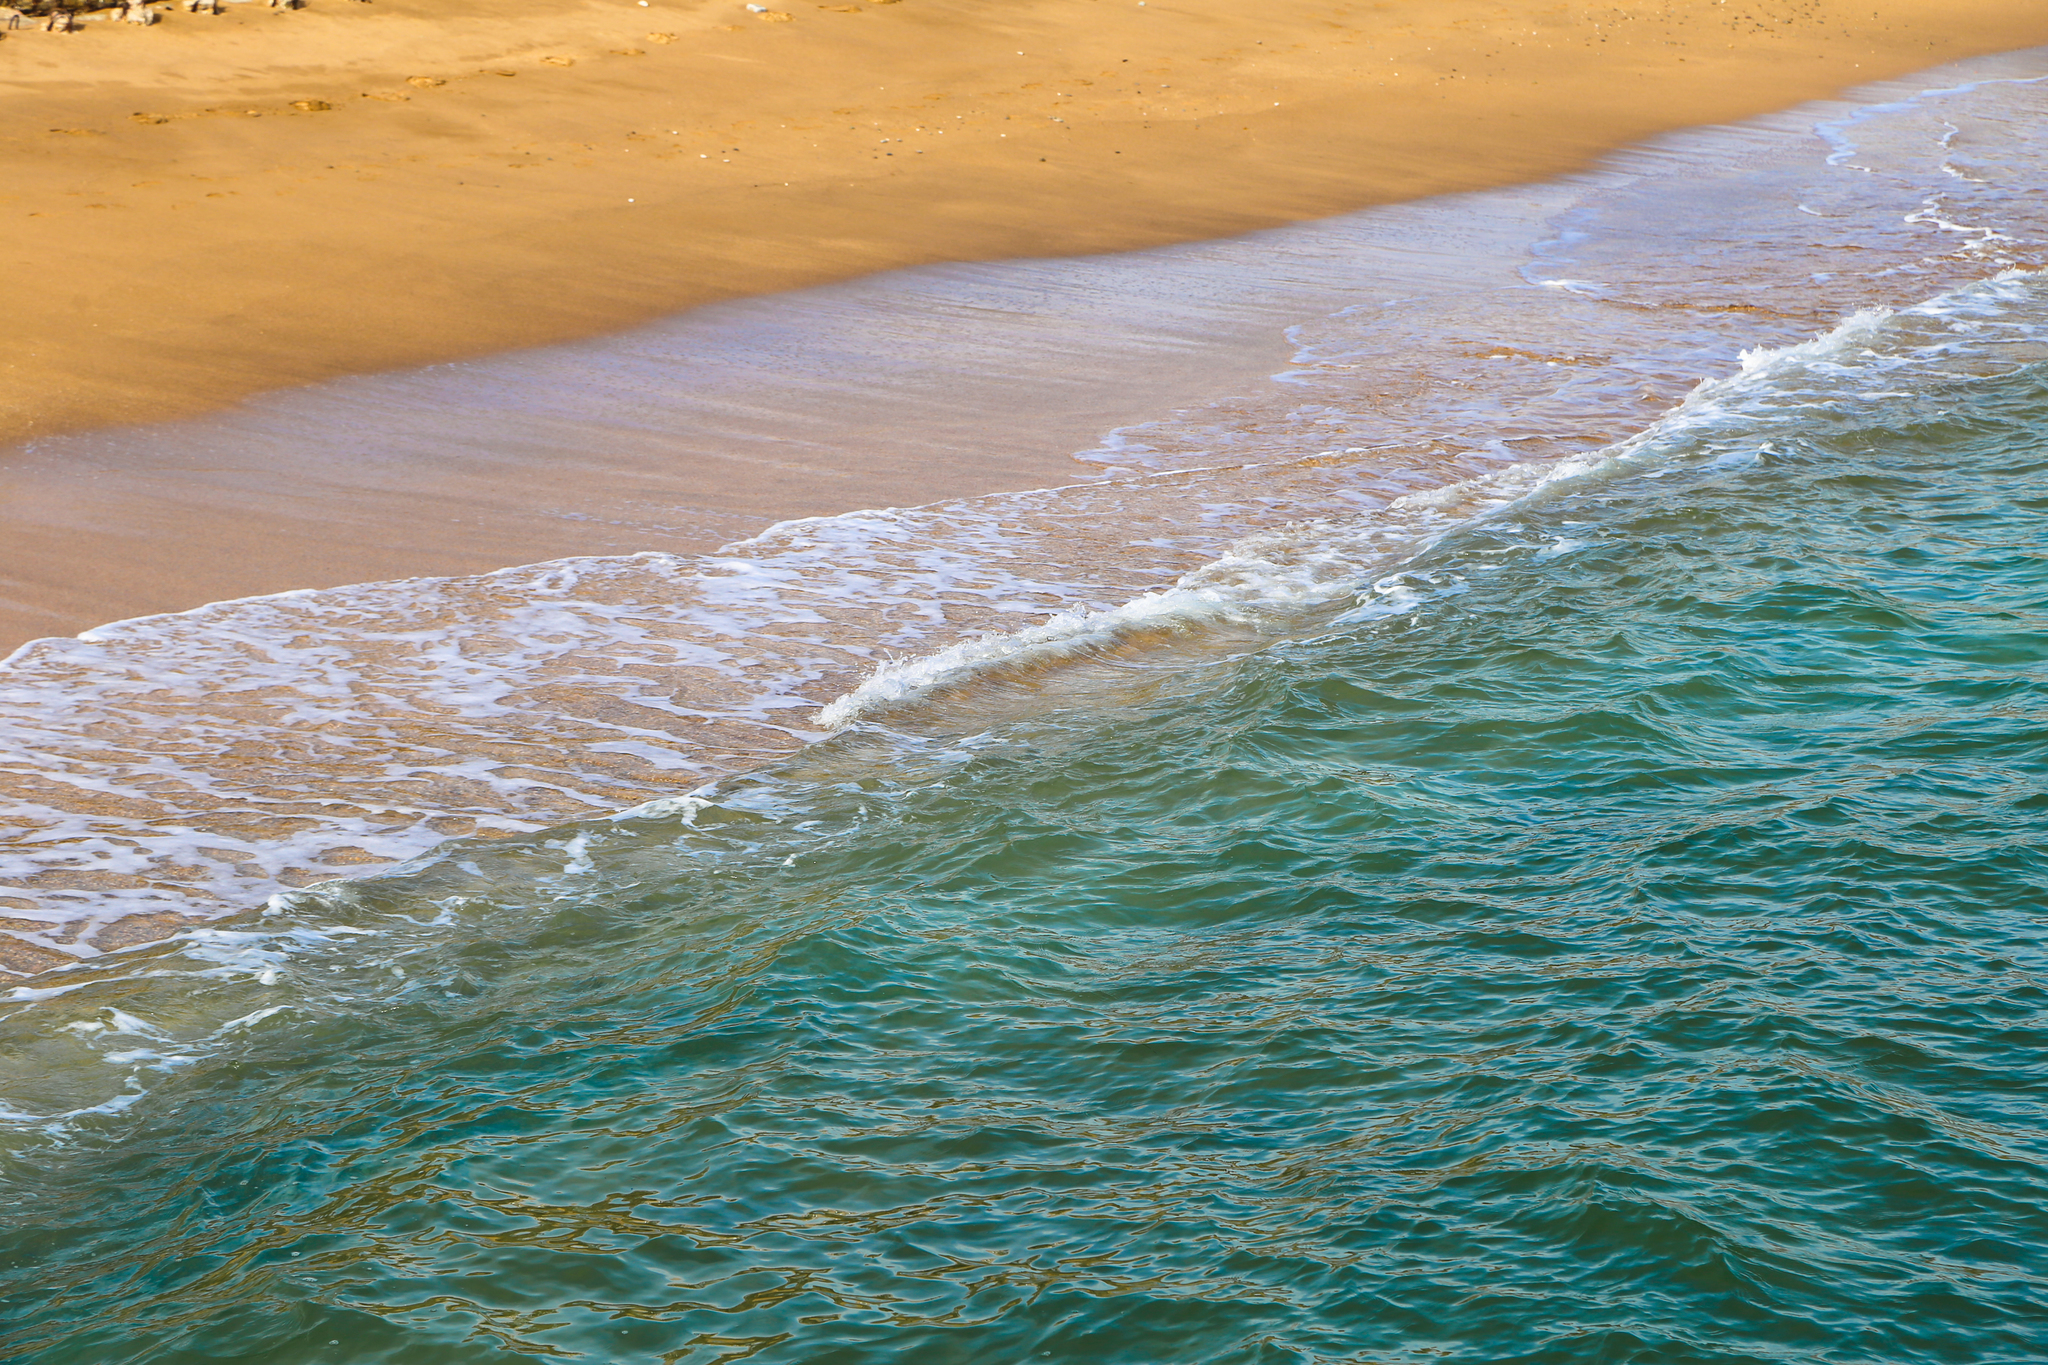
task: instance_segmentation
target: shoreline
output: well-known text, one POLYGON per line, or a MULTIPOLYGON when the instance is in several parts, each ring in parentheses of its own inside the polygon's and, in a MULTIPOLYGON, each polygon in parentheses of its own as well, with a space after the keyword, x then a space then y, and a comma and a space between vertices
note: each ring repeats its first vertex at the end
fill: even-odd
POLYGON ((1424 196, 1553 178, 1656 133, 1742 118, 1954 59, 2048 43, 2048 10, 2016 0, 1967 0, 1934 14, 1905 0, 1769 0, 1647 9, 1473 3, 1276 4, 1249 16, 1219 0, 1040 0, 995 14, 951 0, 791 7, 754 16, 738 4, 593 2, 536 16, 509 0, 331 5, 293 12, 230 4, 220 16, 168 11, 160 24, 85 23, 77 33, 11 32, 0 53, 0 213, 30 249, 0 306, 0 334, 22 339, 0 361, 0 442, 213 412, 260 392, 609 334, 704 305, 934 262, 1090 254, 1212 238, 1424 196))
MULTIPOLYGON (((1598 175, 1394 206, 1248 237, 1125 256, 936 267, 706 310, 622 338, 343 382, 265 399, 218 417, 38 442, 49 496, 96 513, 137 468, 157 477, 125 501, 156 518, 130 535, 87 516, 51 576, 173 572, 196 548, 243 574, 248 543, 300 550, 319 527, 352 529, 368 554, 439 550, 462 486, 526 515, 579 516, 557 494, 615 503, 609 536, 674 525, 679 460, 734 497, 749 466, 866 481, 974 471, 973 455, 1024 459, 1058 445, 1037 423, 1141 399, 1155 414, 1082 455, 1125 472, 1090 481, 791 524, 710 555, 637 553, 286 593, 39 641, 9 661, 4 786, 15 826, 0 847, 0 968, 24 971, 151 940, 296 887, 377 871, 458 836, 489 839, 611 814, 758 765, 817 739, 819 709, 860 691, 880 663, 1000 654, 1047 622, 1141 610, 1165 584, 1250 592, 1282 614, 1318 581, 1379 595, 1397 506, 1428 523, 1486 512, 1494 474, 1606 448, 1685 410, 1700 380, 1761 347, 1799 347, 1859 309, 1909 306, 2007 267, 2041 267, 2037 112, 2047 49, 1950 66, 1734 127, 1700 129, 1621 154, 1598 175), (1281 331, 1292 354, 1286 372, 1248 393, 1215 351, 1281 331), (1133 392, 1148 370, 1208 390, 1190 405, 1133 392), (223 507, 255 525, 256 543, 219 538, 223 507), (285 493, 303 514, 280 525, 285 493)), ((1024 704, 1090 704, 1100 690, 1062 669, 1021 679, 1024 704)), ((958 692, 977 723, 1007 685, 958 692)), ((755 483, 764 513, 788 483, 755 483)))

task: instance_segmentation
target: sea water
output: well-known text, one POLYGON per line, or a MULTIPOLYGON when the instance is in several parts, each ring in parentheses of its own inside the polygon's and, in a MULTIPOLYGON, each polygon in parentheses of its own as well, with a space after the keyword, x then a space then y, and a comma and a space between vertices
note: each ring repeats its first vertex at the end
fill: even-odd
MULTIPOLYGON (((0 1016, 0 1347, 20 1361, 1969 1361, 2038 1361, 2048 1330, 2042 726, 2048 683, 2048 281, 2029 254, 2039 64, 2008 63, 1807 119, 1804 172, 1767 160, 1782 127, 1716 143, 1759 192, 1698 214, 1683 167, 1637 168, 1555 211, 1511 286, 1303 323, 1286 396, 1235 396, 1116 434, 1099 457, 1160 471, 1002 503, 802 524, 704 566, 580 561, 492 578, 226 606, 45 649, 98 705, 126 701, 156 734, 295 713, 305 746, 386 736, 384 780, 419 781, 402 747, 619 719, 492 663, 612 641, 614 674, 665 697, 652 643, 726 681, 729 712, 795 720, 809 746, 702 785, 585 781, 586 812, 431 845, 378 876, 319 884, 11 988, 0 1016), (775 631, 863 666, 750 692, 775 631), (1040 620, 946 639, 933 586, 1040 620), (1395 337, 1446 364, 1347 398, 1345 376, 1400 367, 1395 337), (1520 377, 1452 403, 1429 394, 1497 362, 1520 377), (363 650, 382 646, 382 712, 359 718, 363 650), (924 650, 872 668, 888 630, 924 650), (1829 240, 1758 236, 1810 218, 1829 240)), ((477 785, 550 792, 545 771, 473 752, 477 785)), ((285 767, 307 810, 389 801, 285 767)), ((112 779, 68 829, 109 839, 112 779)))
POLYGON ((10 1359, 156 1361, 2034 1361, 2048 1336, 2048 935, 2039 912, 2048 887, 2048 279, 2016 271, 1762 358, 1618 449, 1572 462, 1380 575, 1296 612, 1289 639, 1199 664, 1130 656, 1122 705, 1062 704, 988 728, 855 726, 788 763, 696 794, 514 841, 455 843, 400 873, 283 896, 266 913, 16 995, 7 1049, 54 1108, 8 1137, 1 1281, 10 1359))

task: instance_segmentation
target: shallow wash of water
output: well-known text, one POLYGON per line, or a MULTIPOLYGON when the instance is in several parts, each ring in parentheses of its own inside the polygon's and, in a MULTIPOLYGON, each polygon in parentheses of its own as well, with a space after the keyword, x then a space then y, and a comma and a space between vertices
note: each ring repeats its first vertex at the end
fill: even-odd
MULTIPOLYGON (((1747 360, 1626 441, 1557 462, 1495 469, 1381 571, 1278 600, 1213 591, 1174 639, 1240 634, 1218 650, 1075 648, 1081 626, 940 678, 928 709, 897 688, 791 761, 611 816, 505 839, 458 841, 387 875, 280 895, 266 911, 16 987, 2 1014, 0 1345, 20 1362, 964 1361, 2017 1362, 2037 1360, 2048 1316, 2048 939, 2038 911, 2048 884, 2048 276, 2014 270, 1747 360), (959 724, 976 675, 1010 718, 959 724), (1084 683, 1020 689, 1020 670, 1084 683)), ((1384 516, 1323 525, 1323 544, 1366 535, 1384 516)))

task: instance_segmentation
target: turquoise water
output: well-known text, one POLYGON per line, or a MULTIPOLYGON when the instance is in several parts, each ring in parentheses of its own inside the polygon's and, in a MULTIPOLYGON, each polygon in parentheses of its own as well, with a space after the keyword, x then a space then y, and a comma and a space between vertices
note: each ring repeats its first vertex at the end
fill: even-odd
POLYGON ((1039 712, 967 735, 902 714, 688 802, 509 843, 458 845, 392 876, 300 894, 261 918, 148 950, 7 1006, 7 1064, 43 1077, 44 1122, 22 1113, 5 1140, 0 1344, 19 1362, 1337 1362, 2021 1362, 2048 1354, 2048 933, 2042 919, 2048 813, 2048 283, 2013 275, 1756 364, 1601 462, 1445 534, 1408 565, 1270 625, 1270 642, 1192 666, 1125 657, 1126 701, 1062 700, 1055 668, 1039 712))

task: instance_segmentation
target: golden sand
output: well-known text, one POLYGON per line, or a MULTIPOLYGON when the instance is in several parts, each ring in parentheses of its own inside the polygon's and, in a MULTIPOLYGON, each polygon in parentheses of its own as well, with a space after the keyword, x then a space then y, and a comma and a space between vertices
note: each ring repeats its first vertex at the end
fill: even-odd
POLYGON ((1475 0, 1147 0, 911 0, 822 4, 607 0, 540 6, 528 0, 316 0, 300 11, 230 3, 218 17, 167 8, 156 26, 89 21, 73 34, 14 31, 0 44, 0 212, 10 261, 0 293, 0 439, 201 411, 264 389, 601 333, 706 302, 929 261, 1090 252, 1213 236, 1427 194, 1550 176, 1659 130, 1740 117, 1964 55, 2048 43, 2048 6, 2034 0, 1676 0, 1618 3, 1475 0))

